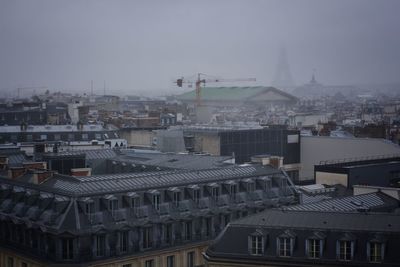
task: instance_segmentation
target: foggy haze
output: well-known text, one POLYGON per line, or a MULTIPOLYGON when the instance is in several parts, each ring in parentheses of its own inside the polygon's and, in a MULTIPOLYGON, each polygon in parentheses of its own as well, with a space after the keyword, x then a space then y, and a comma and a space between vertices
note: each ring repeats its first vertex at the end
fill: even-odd
POLYGON ((285 46, 294 82, 299 85, 309 82, 314 68, 318 82, 326 84, 384 83, 399 82, 400 58, 400 1, 320 1, 159 1, 15 1, 1 0, 0 6, 0 88, 3 92, 24 86, 46 86, 52 91, 90 92, 90 81, 94 79, 95 93, 103 93, 103 81, 106 81, 107 92, 129 94, 150 92, 154 94, 181 93, 183 89, 174 87, 172 81, 178 77, 201 72, 226 78, 256 77, 259 85, 270 85, 274 77, 280 47, 285 46))

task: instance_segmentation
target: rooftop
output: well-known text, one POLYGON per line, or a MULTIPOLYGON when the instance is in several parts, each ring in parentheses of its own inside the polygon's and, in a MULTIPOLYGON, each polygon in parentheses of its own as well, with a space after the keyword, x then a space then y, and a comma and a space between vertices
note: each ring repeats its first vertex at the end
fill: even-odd
MULTIPOLYGON (((63 195, 76 196, 101 195, 105 193, 117 193, 133 191, 140 191, 152 189, 191 184, 208 183, 233 179, 250 177, 271 175, 273 174, 282 175, 280 171, 271 167, 249 166, 241 167, 237 167, 231 168, 225 168, 201 170, 194 171, 189 170, 160 171, 156 172, 130 173, 103 175, 97 175, 86 177, 76 177, 64 175, 56 175, 39 185, 31 184, 24 182, 12 180, 4 177, 0 179, 3 184, 7 184, 32 187, 40 190, 63 195)), ((26 180, 23 175, 20 180, 26 180)))
POLYGON ((53 132, 76 132, 80 131, 87 132, 101 131, 112 130, 116 130, 116 128, 112 126, 108 126, 107 128, 102 125, 98 124, 84 124, 82 130, 78 130, 77 126, 75 125, 28 125, 26 130, 22 131, 21 132, 21 127, 20 125, 10 126, 12 125, 4 126, 0 126, 0 132, 5 133, 31 132, 42 132, 46 133, 53 132))
MULTIPOLYGON (((201 93, 201 97, 203 101, 227 101, 225 102, 234 101, 245 101, 251 99, 255 99, 261 95, 270 92, 272 92, 281 96, 283 100, 295 101, 297 98, 289 94, 277 89, 273 87, 255 86, 250 87, 203 87, 201 93)), ((188 100, 193 101, 196 97, 195 90, 179 95, 177 99, 184 100, 188 100)))
POLYGON ((374 213, 344 212, 334 213, 323 211, 301 211, 278 209, 272 209, 240 219, 231 223, 232 226, 254 227, 255 226, 260 227, 298 229, 325 229, 334 230, 357 231, 388 232, 400 232, 400 216, 392 213, 374 213))
POLYGON ((326 199, 322 198, 321 201, 312 203, 302 204, 294 206, 289 206, 285 208, 286 210, 297 211, 317 211, 334 212, 355 211, 359 210, 370 211, 391 210, 395 209, 399 207, 399 201, 383 193, 379 192, 364 194, 360 195, 343 197, 334 198, 330 199, 326 199))
POLYGON ((230 166, 224 162, 231 160, 233 158, 230 156, 218 156, 204 155, 188 154, 166 153, 145 153, 127 151, 112 160, 122 162, 139 165, 140 164, 174 169, 182 169, 193 170, 208 169, 217 167, 230 166))

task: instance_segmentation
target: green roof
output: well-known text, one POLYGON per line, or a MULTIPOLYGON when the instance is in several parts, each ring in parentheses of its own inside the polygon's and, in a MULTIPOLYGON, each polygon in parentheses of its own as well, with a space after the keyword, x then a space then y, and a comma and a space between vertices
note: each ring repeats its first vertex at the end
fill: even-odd
MULTIPOLYGON (((290 100, 294 100, 296 98, 288 94, 273 87, 268 87, 260 86, 254 87, 202 87, 201 92, 201 97, 202 101, 243 101, 247 99, 253 98, 268 92, 272 91, 285 97, 290 100)), ((186 101, 194 101, 196 96, 194 89, 192 91, 182 94, 177 97, 179 100, 186 101)))

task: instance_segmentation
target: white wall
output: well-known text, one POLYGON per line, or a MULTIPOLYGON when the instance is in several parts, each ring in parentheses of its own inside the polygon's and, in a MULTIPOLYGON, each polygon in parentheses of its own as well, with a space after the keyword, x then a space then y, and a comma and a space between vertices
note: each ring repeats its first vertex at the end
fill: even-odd
POLYGON ((299 174, 300 180, 314 179, 314 165, 318 165, 321 161, 330 160, 338 160, 352 158, 387 155, 400 154, 400 146, 394 144, 383 139, 365 138, 347 138, 333 137, 311 136, 301 136, 301 169, 299 174))

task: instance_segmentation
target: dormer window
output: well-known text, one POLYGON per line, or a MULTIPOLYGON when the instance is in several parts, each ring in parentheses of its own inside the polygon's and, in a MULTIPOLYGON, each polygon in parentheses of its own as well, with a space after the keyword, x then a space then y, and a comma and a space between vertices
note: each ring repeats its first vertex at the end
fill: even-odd
POLYGON ((380 235, 376 235, 373 239, 369 240, 367 244, 367 253, 368 259, 370 262, 377 263, 383 262, 384 258, 385 250, 386 239, 380 235))
POLYGON ((177 191, 173 193, 173 202, 175 206, 175 207, 179 207, 179 204, 181 200, 181 192, 179 191, 177 191))
POLYGON ((208 189, 212 199, 216 202, 217 202, 220 194, 220 189, 218 184, 216 183, 209 183, 207 186, 208 189))
POLYGON ((242 181, 243 185, 245 189, 248 193, 256 191, 255 190, 255 184, 253 180, 251 179, 246 179, 242 181))
POLYGON ((367 249, 369 254, 369 258, 368 256, 370 262, 378 263, 383 261, 384 244, 379 242, 368 242, 369 248, 367 249))
POLYGON ((249 252, 250 254, 255 256, 259 256, 264 254, 265 246, 265 236, 262 230, 258 229, 253 233, 249 235, 249 252))
POLYGON ((113 195, 107 195, 104 197, 106 201, 106 206, 109 212, 110 211, 114 216, 115 211, 117 211, 119 207, 118 206, 118 198, 113 195))
POLYGON ((306 240, 306 254, 308 257, 309 258, 314 259, 318 259, 322 257, 324 240, 325 240, 325 236, 324 234, 319 232, 316 232, 306 240))
POLYGON ((113 199, 109 201, 109 211, 113 212, 117 210, 118 208, 118 201, 117 199, 113 199))
POLYGON ((220 193, 219 191, 219 187, 212 187, 212 198, 216 201, 218 201, 220 193))
POLYGON ((292 231, 288 230, 287 230, 277 238, 277 253, 279 257, 291 257, 293 254, 294 247, 295 235, 292 231))
POLYGON ((140 199, 140 195, 138 193, 134 192, 128 192, 126 195, 128 204, 131 208, 136 209, 140 207, 141 203, 140 199))
POLYGON ((177 207, 179 207, 180 201, 182 201, 182 193, 180 189, 176 187, 171 187, 170 189, 169 187, 167 191, 171 198, 174 206, 177 207))
POLYGON ((342 261, 351 261, 353 258, 354 254, 354 250, 355 238, 352 234, 347 233, 343 235, 341 239, 337 240, 337 258, 342 261))
POLYGON ((200 195, 200 190, 198 189, 194 189, 193 192, 193 201, 197 204, 199 203, 200 195))

